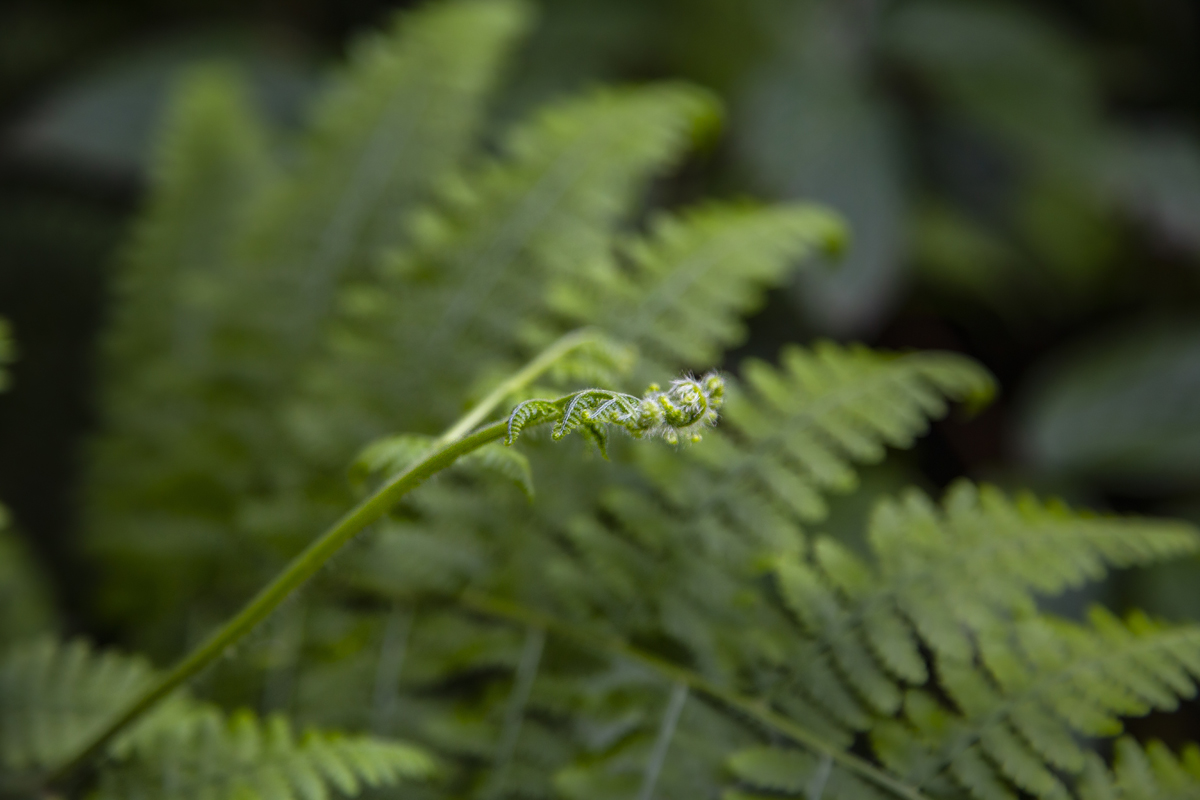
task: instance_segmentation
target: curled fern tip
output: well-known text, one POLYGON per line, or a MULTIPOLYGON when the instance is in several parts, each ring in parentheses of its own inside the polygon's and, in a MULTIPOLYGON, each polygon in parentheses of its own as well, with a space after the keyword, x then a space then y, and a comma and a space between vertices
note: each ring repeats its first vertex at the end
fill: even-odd
POLYGON ((553 422, 552 438, 557 440, 577 430, 604 451, 607 440, 607 426, 614 425, 624 429, 636 438, 660 436, 671 444, 700 441, 702 430, 715 424, 724 398, 725 380, 713 371, 699 378, 687 377, 674 380, 665 391, 655 384, 651 385, 641 398, 604 389, 588 389, 554 400, 532 400, 519 404, 509 416, 506 442, 511 445, 526 427, 542 423, 553 422))
POLYGON ((715 425, 724 397, 725 382, 717 372, 711 372, 698 379, 689 377, 675 380, 666 391, 662 391, 656 384, 652 384, 642 398, 640 413, 636 426, 629 430, 636 436, 660 436, 673 445, 682 441, 699 442, 703 429, 715 425))

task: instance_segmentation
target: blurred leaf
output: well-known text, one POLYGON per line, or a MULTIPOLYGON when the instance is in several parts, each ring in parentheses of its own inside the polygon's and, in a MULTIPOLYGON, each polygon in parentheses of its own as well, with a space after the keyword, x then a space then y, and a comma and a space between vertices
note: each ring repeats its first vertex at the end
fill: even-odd
POLYGON ((1015 182, 1011 194, 994 212, 994 225, 1018 234, 1024 247, 1037 257, 1037 267, 1007 277, 1028 284, 1027 296, 1052 302, 1057 315, 1067 303, 1097 288, 1114 251, 1114 232, 1101 186, 1108 131, 1100 115, 1099 85, 1085 51, 1048 20, 1008 4, 963 3, 944 0, 924 0, 900 6, 887 20, 886 48, 893 57, 914 70, 943 101, 941 113, 976 126, 983 142, 999 149, 1015 182))
MULTIPOLYGON (((1095 187, 1052 173, 1044 172, 1028 179, 1015 212, 1026 245, 1038 256, 1044 274, 1036 276, 1046 286, 1041 294, 1064 295, 1063 299, 1071 299, 1096 288, 1113 263, 1113 256, 1117 249, 1117 233, 1095 187)), ((1057 316, 1065 310, 1060 305, 1057 316)))
POLYGON ((1081 48, 1043 18, 1009 4, 966 3, 949 0, 925 0, 900 5, 887 20, 885 45, 892 55, 913 67, 953 105, 997 133, 1039 155, 1068 162, 1093 154, 1086 145, 1094 144, 1098 97, 1091 68, 1081 48))
POLYGON ((827 204, 844 215, 853 233, 851 247, 834 272, 810 271, 799 277, 796 289, 799 303, 820 329, 842 335, 860 333, 878 325, 895 292, 902 263, 904 201, 898 135, 890 106, 868 89, 860 51, 845 40, 866 37, 867 21, 851 18, 836 6, 826 5, 796 26, 795 35, 782 56, 761 73, 748 92, 743 115, 741 157, 761 187, 779 196, 801 198, 827 204))
POLYGON ((201 62, 217 60, 233 62, 248 74, 262 110, 277 122, 294 122, 312 83, 294 58, 282 56, 245 34, 210 33, 169 40, 93 65, 45 99, 16 128, 15 145, 24 152, 117 173, 139 172, 148 167, 151 145, 166 100, 181 74, 201 62))
POLYGON ((1162 482, 1195 483, 1200 477, 1200 361, 1200 328, 1193 323, 1173 325, 1162 324, 1125 331, 1096 341, 1047 365, 1026 396, 1026 412, 1021 434, 1026 454, 1040 467, 1118 483, 1130 489, 1163 489, 1162 482))
POLYGON ((949 204, 926 204, 914 216, 914 259, 921 276, 937 286, 955 293, 966 294, 991 305, 1008 308, 1013 300, 1008 273, 1013 269, 1016 256, 1004 241, 961 211, 949 204))
POLYGON ((1200 147, 1195 138, 1179 130, 1158 129, 1128 132, 1120 139, 1113 160, 1113 188, 1121 202, 1137 217, 1173 245, 1200 253, 1200 147))

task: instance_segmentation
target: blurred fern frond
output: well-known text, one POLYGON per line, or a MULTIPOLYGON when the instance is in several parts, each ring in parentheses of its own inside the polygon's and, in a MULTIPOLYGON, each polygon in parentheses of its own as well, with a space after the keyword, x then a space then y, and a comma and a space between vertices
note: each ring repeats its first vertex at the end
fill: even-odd
MULTIPOLYGON (((805 634, 776 654, 780 703, 802 700, 801 708, 817 710, 836 728, 869 732, 877 758, 905 784, 934 797, 972 796, 1015 798, 1023 791, 1040 798, 1070 797, 1061 773, 1079 775, 1085 768, 1083 736, 1111 736, 1123 730, 1119 718, 1175 707, 1181 698, 1193 697, 1200 672, 1200 629, 1165 627, 1135 615, 1125 623, 1098 609, 1086 627, 1039 615, 1034 600, 1100 577, 1108 566, 1140 565, 1197 551, 1200 539, 1190 526, 1159 521, 1095 517, 1024 497, 1013 503, 996 490, 961 483, 948 493, 941 511, 916 491, 878 506, 868 531, 877 568, 827 538, 818 540, 805 557, 785 557, 775 568, 780 600, 805 634)), ((764 789, 781 783, 774 771, 782 761, 790 765, 789 787, 812 776, 817 760, 805 754, 734 757, 740 780, 764 789)))
MULTIPOLYGON (((294 418, 278 410, 294 397, 330 319, 338 286, 365 269, 380 249, 391 245, 406 206, 427 196, 435 180, 473 145, 488 88, 529 14, 521 2, 459 0, 400 17, 393 30, 364 41, 331 89, 322 95, 294 168, 278 165, 236 79, 224 72, 204 71, 184 83, 168 116, 146 213, 122 264, 115 321, 105 350, 105 411, 109 431, 95 442, 88 485, 87 525, 91 543, 113 570, 104 595, 109 614, 130 616, 142 607, 176 608, 233 552, 244 554, 245 510, 256 498, 296 484, 294 418), (159 567, 171 562, 169 580, 159 567)), ((312 515, 336 513, 317 505, 312 515)))
MULTIPOLYGON (((273 718, 261 723, 247 711, 227 717, 215 707, 176 693, 113 742, 102 774, 98 797, 181 797, 228 798, 268 796, 292 798, 329 797, 331 788, 349 797, 366 787, 431 777, 435 764, 421 749, 397 742, 311 730, 296 740, 284 718, 273 718)), ((73 754, 154 680, 154 671, 144 659, 95 650, 81 640, 63 644, 51 639, 41 639, 7 649, 0 657, 0 763, 4 766, 2 785, 22 786, 38 773, 52 770, 73 754)))
POLYGON ((426 779, 434 775, 435 764, 425 753, 409 745, 364 737, 309 731, 296 738, 285 718, 276 716, 260 722, 251 712, 238 712, 227 718, 213 707, 203 707, 178 716, 169 726, 159 726, 150 733, 131 736, 113 753, 117 764, 104 770, 97 797, 105 799, 166 797, 177 798, 217 798, 270 797, 282 800, 320 800, 334 796, 354 797, 370 788, 395 785, 401 781, 426 779))
POLYGON ((550 288, 549 303, 554 312, 578 323, 599 325, 615 336, 638 345, 645 355, 662 363, 699 369, 714 366, 725 348, 745 338, 741 318, 760 304, 764 289, 779 285, 798 261, 814 252, 835 253, 844 248, 847 234, 842 222, 831 212, 813 205, 796 205, 758 208, 746 205, 709 205, 674 215, 662 214, 652 221, 648 234, 620 241, 615 259, 602 259, 559 278, 550 288))
POLYGON ((1185 800, 1200 794, 1200 748, 1193 744, 1187 745, 1178 756, 1161 742, 1153 741, 1144 747, 1131 737, 1123 737, 1116 742, 1114 764, 1110 772, 1098 756, 1090 753, 1084 777, 1079 781, 1079 796, 1081 800, 1131 800, 1138 797, 1147 800, 1185 800))
MULTIPOLYGON (((564 101, 534 115, 504 137, 500 157, 442 181, 437 202, 413 213, 409 219, 409 245, 387 257, 376 282, 352 287, 343 298, 344 324, 334 335, 333 373, 365 389, 361 396, 374 397, 366 418, 405 419, 411 427, 446 423, 445 402, 460 399, 484 367, 515 362, 524 352, 547 343, 524 330, 543 308, 546 283, 608 256, 609 239, 646 180, 678 158, 682 149, 716 113, 712 99, 691 87, 663 85, 624 90, 608 90, 564 101), (425 387, 418 397, 408 390, 413 384, 425 387)), ((346 414, 361 420, 363 408, 346 414)))
POLYGON ((7 770, 18 772, 54 767, 108 722, 113 713, 145 687, 151 679, 153 671, 144 659, 98 652, 79 640, 63 645, 52 639, 39 639, 9 648, 0 660, 0 715, 4 719, 0 755, 7 770))

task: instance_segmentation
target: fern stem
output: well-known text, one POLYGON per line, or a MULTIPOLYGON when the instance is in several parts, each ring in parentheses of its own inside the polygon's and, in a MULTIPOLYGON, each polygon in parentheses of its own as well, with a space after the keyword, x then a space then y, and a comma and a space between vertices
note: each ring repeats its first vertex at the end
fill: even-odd
POLYGON ((161 700, 217 659, 271 613, 284 600, 311 577, 354 536, 388 512, 403 496, 433 475, 450 466, 460 457, 504 436, 507 430, 507 421, 499 421, 486 426, 462 438, 439 447, 398 475, 350 511, 291 561, 285 569, 230 620, 134 701, 75 755, 52 775, 49 784, 59 784, 101 752, 120 733, 161 700))
POLYGON ((638 800, 652 800, 660 772, 665 762, 670 744, 689 693, 689 686, 682 682, 675 682, 673 686, 654 746, 647 763, 641 788, 638 795, 638 800))
POLYGON ((775 730, 803 747, 827 757, 833 762, 892 794, 905 800, 930 800, 918 788, 895 777, 866 760, 842 750, 815 734, 772 710, 762 701, 749 698, 715 684, 697 673, 639 649, 620 639, 595 630, 586 630, 538 611, 509 601, 468 590, 458 597, 463 606, 478 613, 527 625, 537 626, 575 641, 591 649, 600 651, 638 663, 755 721, 767 728, 775 730))
POLYGON ((583 328, 565 335, 544 350, 524 367, 504 381, 485 397, 470 411, 436 440, 435 446, 440 446, 456 440, 480 424, 497 407, 507 398, 526 387, 552 367, 559 359, 581 346, 596 341, 600 335, 595 329, 583 328))
POLYGON ((500 742, 496 752, 491 778, 487 790, 483 794, 484 798, 498 797, 502 792, 508 768, 514 757, 525 712, 539 665, 545 638, 545 630, 531 625, 527 631, 513 686, 505 712, 500 742))

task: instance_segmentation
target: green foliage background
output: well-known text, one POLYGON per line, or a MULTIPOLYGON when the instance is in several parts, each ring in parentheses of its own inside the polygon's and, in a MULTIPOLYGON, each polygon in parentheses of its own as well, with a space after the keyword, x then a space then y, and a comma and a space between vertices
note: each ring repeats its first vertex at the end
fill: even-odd
MULTIPOLYGON (((578 3, 531 9, 499 2, 438 4, 359 42, 331 81, 243 39, 159 48, 57 96, 14 126, 24 178, 8 181, 6 310, 22 352, 5 412, 5 483, 23 536, 3 539, 3 687, 9 790, 65 757, 151 674, 143 662, 29 637, 40 630, 85 635, 169 662, 233 610, 356 496, 343 471, 366 442, 399 431, 432 436, 557 334, 588 324, 638 348, 632 377, 581 362, 548 376, 549 388, 644 380, 722 364, 740 375, 719 433, 680 453, 615 441, 612 463, 586 460, 569 445, 530 444, 534 503, 478 471, 457 472, 417 493, 215 669, 116 744, 93 789, 102 795, 304 796, 422 777, 403 791, 460 796, 756 796, 755 792, 817 796, 1164 797, 1195 790, 1196 756, 1119 738, 1107 763, 1085 744, 1192 696, 1200 654, 1194 627, 1078 609, 1090 600, 1194 619, 1195 534, 1183 524, 1095 517, 958 483, 938 509, 925 496, 956 473, 1055 490, 1087 505, 1187 516, 1196 491, 1194 305, 1200 158, 1187 128, 1191 97, 1146 66, 1114 75, 1107 41, 1088 42, 1057 18, 1009 4, 759 2, 734 15, 723 5, 578 3), (148 202, 113 271, 95 375, 94 436, 79 444, 79 408, 39 402, 76 379, 70 327, 52 321, 101 297, 96 259, 115 240, 116 214, 76 188, 45 186, 36 166, 70 158, 102 195, 145 163, 138 119, 156 132, 148 202), (951 400, 982 400, 992 383, 972 361, 945 353, 893 353, 812 341, 814 333, 972 352, 999 374, 1008 394, 976 422, 942 424, 917 458, 885 458, 885 446, 908 448, 951 400), (662 75, 694 78, 718 93, 679 83, 577 91, 588 80, 662 75), (369 731, 414 743, 288 731, 277 710, 304 726, 369 731), (812 259, 842 249, 838 220, 812 199, 847 218, 855 243, 834 266, 812 259), (699 195, 740 196, 749 189, 793 202, 695 201, 699 195), (1134 565, 1091 590, 1078 586, 1134 565)), ((1181 738, 1154 716, 1140 730, 1181 738)))

